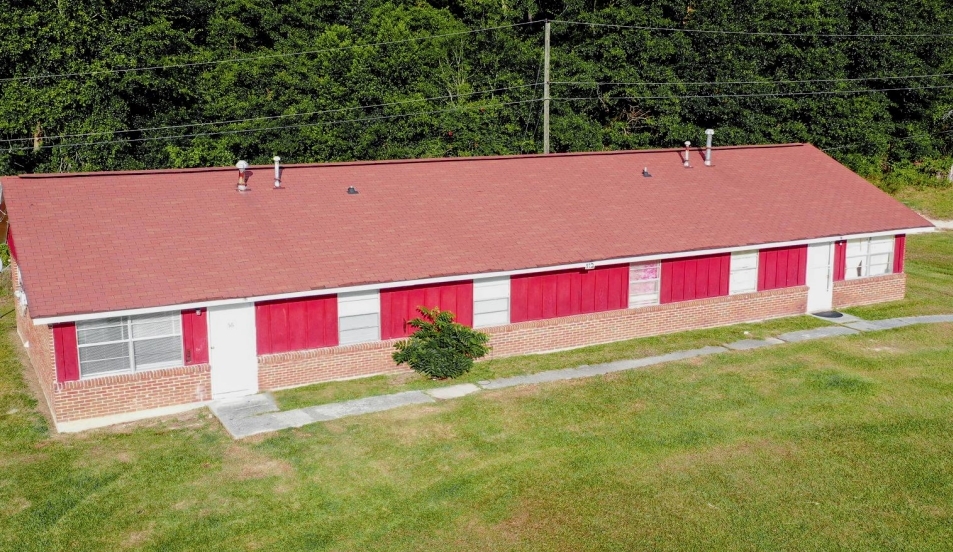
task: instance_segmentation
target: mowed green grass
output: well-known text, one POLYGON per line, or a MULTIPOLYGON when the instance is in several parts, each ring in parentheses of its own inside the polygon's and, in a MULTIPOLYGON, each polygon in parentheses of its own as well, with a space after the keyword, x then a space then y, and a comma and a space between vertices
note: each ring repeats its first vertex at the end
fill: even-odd
MULTIPOLYGON (((333 421, 234 443, 206 411, 77 435, 52 435, 23 381, 10 315, 0 323, 0 455, 0 550, 739 550, 949 550, 953 530, 953 324, 922 326, 720 355, 583 380, 488 392, 458 400, 333 421)), ((581 349, 561 362, 592 363, 581 349)), ((944 242, 946 235, 915 238, 944 242)))
POLYGON ((395 375, 379 376, 311 385, 274 392, 274 396, 282 411, 326 403, 411 390, 424 389, 574 367, 584 364, 596 364, 625 359, 640 358, 713 345, 720 345, 744 339, 762 339, 792 331, 815 328, 830 325, 812 316, 798 316, 782 319, 644 338, 581 348, 554 353, 514 357, 476 362, 469 373, 453 380, 437 381, 412 372, 395 375))
POLYGON ((953 185, 923 187, 911 186, 903 187, 894 194, 896 198, 916 210, 935 219, 949 220, 953 218, 953 185))

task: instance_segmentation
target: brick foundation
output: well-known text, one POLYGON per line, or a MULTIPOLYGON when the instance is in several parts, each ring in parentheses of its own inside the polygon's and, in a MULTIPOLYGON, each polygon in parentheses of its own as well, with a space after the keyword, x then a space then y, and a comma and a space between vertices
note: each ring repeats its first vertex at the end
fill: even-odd
MULTIPOLYGON (((520 323, 484 329, 489 335, 493 350, 489 358, 497 358, 571 348, 688 330, 721 326, 744 322, 804 314, 806 308, 807 288, 802 286, 769 291, 623 310, 520 323)), ((391 358, 395 340, 381 342, 263 356, 259 358, 259 385, 262 390, 277 389, 348 378, 408 371, 395 365, 391 358)))
POLYGON ((54 384, 52 391, 55 416, 58 423, 171 406, 211 400, 211 387, 210 368, 208 364, 198 365, 95 378, 54 384))
POLYGON ((840 308, 900 300, 905 297, 906 279, 906 274, 900 273, 880 276, 835 282, 833 292, 833 308, 840 308))

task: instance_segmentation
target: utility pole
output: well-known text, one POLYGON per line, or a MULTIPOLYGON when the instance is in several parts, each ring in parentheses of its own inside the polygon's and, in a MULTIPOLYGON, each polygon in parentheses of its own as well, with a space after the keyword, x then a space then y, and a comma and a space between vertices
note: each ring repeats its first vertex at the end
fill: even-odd
POLYGON ((544 73, 543 106, 543 154, 549 154, 550 150, 550 22, 547 18, 545 22, 544 35, 544 73))

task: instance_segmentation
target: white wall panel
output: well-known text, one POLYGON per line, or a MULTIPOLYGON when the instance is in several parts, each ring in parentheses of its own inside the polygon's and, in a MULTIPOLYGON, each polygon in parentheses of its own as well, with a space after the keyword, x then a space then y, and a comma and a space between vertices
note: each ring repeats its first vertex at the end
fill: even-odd
POLYGON ((733 252, 731 255, 730 266, 730 278, 729 293, 732 295, 736 294, 756 292, 758 288, 758 269, 759 251, 755 250, 753 251, 733 252))
POLYGON ((474 298, 474 327, 488 327, 509 324, 510 318, 510 280, 509 276, 474 280, 473 294, 474 298))
POLYGON ((339 344, 344 345, 376 341, 380 340, 380 296, 378 290, 366 291, 338 294, 338 308, 339 344))

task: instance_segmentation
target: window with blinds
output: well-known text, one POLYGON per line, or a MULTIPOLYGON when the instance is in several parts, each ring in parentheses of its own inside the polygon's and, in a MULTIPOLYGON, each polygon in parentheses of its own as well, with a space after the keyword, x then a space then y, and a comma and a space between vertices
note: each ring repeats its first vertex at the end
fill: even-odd
POLYGON ((76 325, 80 370, 81 378, 158 369, 183 365, 183 344, 180 312, 127 317, 123 317, 81 322, 76 325))

